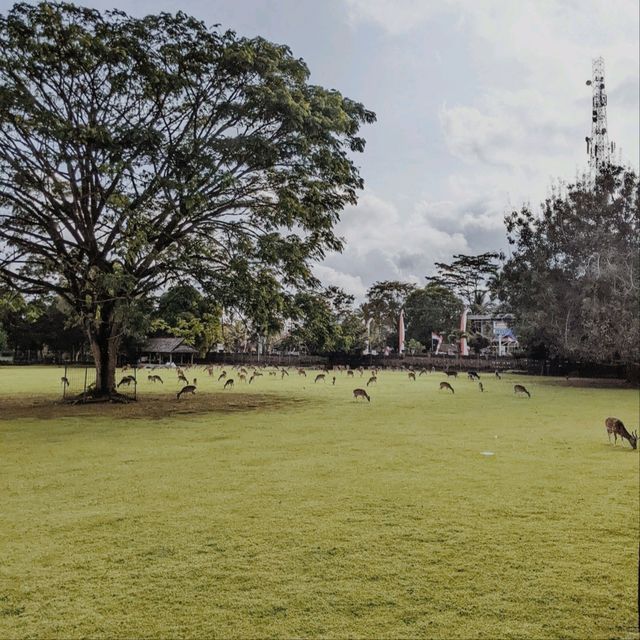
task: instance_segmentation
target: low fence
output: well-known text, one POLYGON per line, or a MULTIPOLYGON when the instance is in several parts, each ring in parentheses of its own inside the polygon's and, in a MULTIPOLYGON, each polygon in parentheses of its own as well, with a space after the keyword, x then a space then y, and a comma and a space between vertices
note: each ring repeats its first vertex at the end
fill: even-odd
MULTIPOLYGON (((89 397, 96 383, 96 372, 94 364, 71 364, 67 363, 64 367, 64 373, 61 379, 62 391, 62 396, 63 400, 76 400, 80 402, 89 397)), ((117 390, 120 394, 135 400, 137 395, 137 372, 136 368, 132 368, 125 372, 116 380, 117 390)))

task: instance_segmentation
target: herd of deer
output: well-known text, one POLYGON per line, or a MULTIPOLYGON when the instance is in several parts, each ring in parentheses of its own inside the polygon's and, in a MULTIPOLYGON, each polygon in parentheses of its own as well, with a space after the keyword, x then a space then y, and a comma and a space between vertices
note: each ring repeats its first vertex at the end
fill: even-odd
MULTIPOLYGON (((608 417, 605 422, 605 426, 610 444, 612 434, 614 438, 614 446, 618 444, 616 439, 627 440, 633 449, 637 449, 638 437, 638 432, 634 431, 630 433, 619 418, 608 417)), ((190 383, 183 368, 176 368, 177 381, 184 385, 177 394, 178 401, 183 395, 195 394, 197 387, 197 377, 190 383)), ((236 364, 238 380, 250 384, 256 378, 265 375, 258 367, 254 367, 250 375, 246 368, 236 364)), ((223 369, 217 378, 217 382, 224 382, 222 390, 233 389, 235 382, 234 378, 228 377, 227 371, 223 369)), ((353 378, 357 372, 362 378, 365 370, 363 366, 353 369, 337 365, 334 369, 340 373, 346 371, 347 377, 353 378)), ((433 366, 430 371, 423 368, 417 372, 412 369, 407 370, 409 380, 416 382, 416 378, 428 373, 432 373, 436 371, 433 366)), ((352 391, 354 400, 362 399, 371 402, 371 398, 366 389, 357 388, 352 391)), ((287 368, 275 367, 267 372, 271 378, 280 375, 281 379, 290 375, 287 368)), ((137 385, 136 378, 131 375, 124 375, 116 387, 137 385)), ((484 386, 477 371, 468 371, 467 376, 470 381, 477 381, 480 392, 484 392, 484 386)), ((523 384, 514 384, 514 395, 525 395, 531 399, 531 394, 523 384)), ((365 386, 377 385, 379 370, 373 368, 365 386)), ((326 376, 332 370, 325 366, 322 373, 317 374, 314 379, 314 383, 326 382, 326 376)), ((453 387, 448 381, 441 381, 439 385, 439 390, 456 394, 453 387)), ((147 378, 148 382, 164 384, 162 377, 156 374, 149 374, 147 378)), ((208 365, 203 368, 205 373, 212 377, 214 373, 214 365, 208 365)), ((442 372, 448 377, 457 378, 459 371, 446 370, 442 372)), ((302 367, 295 369, 299 376, 306 378, 308 373, 302 367)), ((68 379, 63 376, 60 381, 65 387, 70 385, 68 379)), ((496 370, 494 375, 496 379, 501 379, 500 371, 496 370)), ((332 378, 332 385, 336 384, 335 374, 332 378)))

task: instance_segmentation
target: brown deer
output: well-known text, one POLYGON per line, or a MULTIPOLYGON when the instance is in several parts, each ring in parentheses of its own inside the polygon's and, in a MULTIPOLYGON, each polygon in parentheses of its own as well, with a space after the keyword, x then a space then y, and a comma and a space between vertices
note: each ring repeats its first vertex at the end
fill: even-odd
POLYGON ((299 370, 298 368, 298 374, 301 376, 306 377, 306 372, 305 370, 300 368, 299 370))
POLYGON ((480 392, 484 392, 484 389, 483 384, 484 383, 480 382, 478 383, 480 392))
POLYGON ((353 390, 353 395, 356 402, 359 397, 366 398, 367 401, 370 402, 370 397, 366 391, 366 390, 359 388, 353 390))
POLYGON ((162 385, 163 383, 163 382, 162 378, 158 375, 149 375, 148 377, 148 381, 153 383, 160 382, 162 385))
POLYGON ((496 370, 495 372, 495 376, 497 379, 501 379, 501 376, 499 370, 496 370))
POLYGON ((197 388, 193 385, 185 385, 177 394, 177 399, 179 400, 181 395, 186 394, 195 394, 197 388))
POLYGON ((408 373, 408 377, 410 381, 411 380, 415 381, 416 379, 415 372, 411 371, 408 373))
POLYGON ((458 372, 456 371, 445 371, 445 373, 447 376, 448 377, 452 377, 457 378, 458 372))
POLYGON ((366 384, 367 388, 370 384, 377 384, 377 376, 373 375, 369 378, 369 379, 366 384))
POLYGON ((617 437, 620 436, 621 440, 627 439, 634 450, 637 448, 638 436, 637 431, 630 433, 627 430, 621 420, 613 417, 608 417, 605 421, 605 425, 610 443, 611 435, 612 433, 614 436, 614 447, 617 442, 617 437))
POLYGON ((186 376, 181 373, 181 374, 178 375, 178 382, 183 382, 183 383, 188 385, 189 383, 188 378, 187 380, 186 376))
POLYGON ((240 373, 238 377, 241 382, 246 382, 246 375, 241 373, 240 373))
POLYGON ((130 386, 133 382, 134 386, 136 384, 136 380, 133 376, 129 375, 123 377, 118 384, 117 387, 119 387, 122 385, 130 386))
POLYGON ((332 381, 332 385, 334 385, 335 387, 336 378, 337 377, 333 376, 332 381))
POLYGON ((453 395, 455 392, 452 386, 447 382, 441 382, 439 386, 439 389, 442 390, 450 390, 453 395))
POLYGON ((221 374, 220 374, 218 378, 218 383, 221 380, 225 379, 227 375, 226 371, 223 370, 221 374))
POLYGON ((518 384, 514 385, 514 394, 519 395, 526 394, 530 399, 531 395, 529 391, 528 391, 524 385, 523 385, 518 384))
POLYGON ((479 374, 475 371, 468 371, 468 376, 469 380, 473 380, 475 379, 479 380, 480 378, 479 374))
POLYGON ((289 376, 289 374, 287 370, 283 368, 282 370, 281 368, 282 378, 286 375, 287 376, 289 376))
POLYGON ((225 383, 222 389, 233 388, 234 384, 234 379, 230 378, 225 383))
POLYGON ((419 377, 423 375, 428 373, 426 369, 425 368, 421 368, 418 375, 419 377))
POLYGON ((354 371, 350 369, 347 372, 347 376, 353 377, 354 375, 354 371))
POLYGON ((61 382, 64 387, 66 387, 70 385, 69 381, 67 377, 63 376, 62 378, 61 376, 61 382))
POLYGON ((319 381, 325 381, 325 374, 318 374, 315 378, 314 383, 316 383, 319 381))

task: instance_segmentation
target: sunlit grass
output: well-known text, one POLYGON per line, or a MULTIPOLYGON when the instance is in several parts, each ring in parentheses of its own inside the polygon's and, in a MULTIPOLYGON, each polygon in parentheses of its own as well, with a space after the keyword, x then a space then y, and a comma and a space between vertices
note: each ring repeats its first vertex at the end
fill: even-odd
POLYGON ((61 368, 0 368, 0 430, 2 510, 0 533, 0 637, 283 637, 632 638, 636 614, 638 538, 638 451, 608 445, 603 419, 612 414, 638 429, 638 394, 636 390, 568 388, 525 377, 483 378, 485 393, 465 378, 452 381, 456 395, 437 391, 442 374, 425 375, 410 383, 405 374, 381 371, 377 387, 370 387, 371 403, 353 400, 352 389, 366 384, 366 376, 314 384, 313 377, 262 377, 241 386, 212 401, 223 385, 199 370, 197 396, 179 400, 179 412, 164 418, 153 406, 175 407, 176 373, 162 373, 166 384, 153 386, 142 374, 138 389, 142 399, 129 416, 122 406, 28 408, 37 398, 59 396, 61 368), (532 399, 513 397, 513 381, 528 385, 532 399))

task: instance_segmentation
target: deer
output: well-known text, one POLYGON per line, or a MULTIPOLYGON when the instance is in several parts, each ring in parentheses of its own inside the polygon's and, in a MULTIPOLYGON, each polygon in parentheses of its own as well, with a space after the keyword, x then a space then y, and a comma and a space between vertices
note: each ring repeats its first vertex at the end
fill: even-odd
POLYGON ((233 388, 234 384, 234 380, 235 379, 231 378, 227 380, 226 381, 223 387, 223 390, 229 388, 233 388))
POLYGON ((370 402, 370 397, 366 391, 366 390, 359 388, 353 390, 353 395, 356 402, 359 397, 366 398, 367 401, 370 402))
POLYGON ((354 371, 350 369, 347 372, 347 376, 349 377, 353 377, 354 375, 354 371))
POLYGON ((627 439, 634 450, 637 448, 638 436, 637 431, 629 433, 620 419, 609 417, 605 420, 605 425, 610 443, 612 433, 614 436, 614 447, 617 443, 617 437, 620 436, 621 440, 627 439))
POLYGON ((246 382, 246 375, 241 373, 238 376, 239 380, 242 382, 246 382))
POLYGON ((361 366, 357 368, 360 373, 361 378, 362 377, 364 372, 364 368, 365 367, 361 366))
POLYGON ((227 374, 226 371, 223 370, 221 374, 220 374, 218 378, 218 382, 226 378, 227 374))
POLYGON ((276 376, 277 374, 277 372, 275 371, 270 371, 269 374, 269 376, 276 376))
POLYGON ((499 381, 501 378, 501 376, 499 370, 496 370, 495 372, 495 376, 499 381))
POLYGON ((423 375, 428 373, 426 369, 425 368, 421 368, 418 375, 419 377, 423 375))
POLYGON ((446 376, 448 377, 452 377, 457 378, 458 372, 456 371, 445 371, 446 376))
POLYGON ((195 394, 196 390, 196 386, 192 385, 185 385, 177 394, 177 399, 179 400, 181 395, 186 394, 195 394))
POLYGON ((332 381, 332 385, 334 385, 335 387, 336 377, 337 376, 333 376, 332 381))
POLYGON ((514 385, 514 394, 519 395, 525 394, 530 398, 531 396, 530 392, 527 390, 525 386, 519 384, 515 384, 517 385, 514 385))
POLYGON ((416 379, 415 372, 411 371, 408 373, 408 377, 410 381, 411 380, 415 381, 416 379))
POLYGON ((306 377, 306 372, 305 370, 300 368, 299 370, 298 368, 298 374, 301 376, 306 377))
POLYGON ((478 383, 480 392, 484 392, 484 389, 483 384, 484 383, 480 382, 478 383))
POLYGON ((61 379, 60 379, 63 386, 66 387, 70 384, 68 379, 66 376, 62 376, 61 379))
POLYGON ((160 382, 162 385, 163 383, 163 382, 162 378, 158 375, 149 375, 148 377, 148 381, 153 383, 160 382))
POLYGON ((178 382, 182 382, 187 385, 189 384, 189 382, 187 378, 186 378, 184 374, 180 373, 178 376, 178 382))
POLYGON ((285 374, 287 376, 289 376, 289 374, 287 370, 283 368, 284 369, 281 369, 282 378, 284 378, 285 374))
POLYGON ((253 375, 251 375, 248 381, 248 384, 252 384, 251 383, 254 379, 255 376, 253 375))
POLYGON ((130 386, 133 382, 134 386, 136 383, 136 381, 134 377, 130 375, 123 377, 118 384, 117 387, 121 387, 119 386, 124 385, 130 386))
POLYGON ((325 374, 318 374, 315 378, 314 383, 316 383, 319 381, 325 381, 325 374))
POLYGON ((377 376, 373 375, 369 378, 369 379, 366 384, 367 388, 370 384, 377 384, 377 376))
POLYGON ((468 376, 469 380, 473 380, 475 379, 479 380, 480 378, 479 374, 475 371, 468 371, 468 376))
POLYGON ((440 391, 449 389, 453 395, 455 392, 452 386, 447 382, 441 382, 439 386, 440 391))

